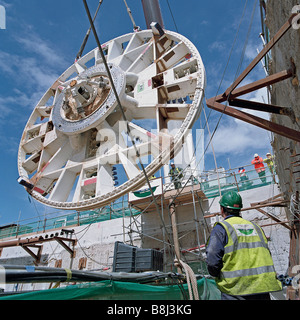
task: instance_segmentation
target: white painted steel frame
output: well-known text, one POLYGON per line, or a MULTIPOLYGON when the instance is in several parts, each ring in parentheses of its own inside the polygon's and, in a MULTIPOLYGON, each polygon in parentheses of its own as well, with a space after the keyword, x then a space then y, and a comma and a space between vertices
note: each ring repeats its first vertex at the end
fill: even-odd
MULTIPOLYGON (((79 120, 74 121, 64 118, 62 106, 65 91, 72 81, 105 74, 98 47, 78 60, 61 75, 48 90, 37 104, 28 121, 21 139, 18 156, 18 166, 20 177, 34 185, 32 190, 27 189, 34 198, 46 205, 62 209, 83 210, 97 208, 109 203, 126 193, 145 185, 145 177, 138 164, 138 158, 131 143, 126 135, 127 127, 123 120, 112 90, 106 99, 94 113, 79 120), (114 173, 112 169, 114 165, 122 165, 128 179, 119 186, 114 186, 114 173)), ((146 167, 147 176, 152 175, 178 153, 189 130, 201 112, 201 103, 204 95, 205 83, 205 72, 201 57, 194 45, 181 35, 167 30, 161 38, 154 36, 151 30, 145 30, 118 37, 102 45, 106 57, 116 81, 121 103, 126 115, 131 133, 136 139, 136 145, 141 157, 151 156, 151 161, 146 167), (166 124, 169 120, 180 120, 183 124, 173 136, 169 133, 166 124), (153 124, 152 130, 143 128, 149 126, 149 122, 153 124)))

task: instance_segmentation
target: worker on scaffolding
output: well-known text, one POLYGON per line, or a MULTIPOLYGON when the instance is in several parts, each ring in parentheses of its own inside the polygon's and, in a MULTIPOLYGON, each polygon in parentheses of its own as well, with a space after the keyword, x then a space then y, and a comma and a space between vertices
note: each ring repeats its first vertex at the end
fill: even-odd
POLYGON ((220 291, 222 300, 270 300, 269 292, 278 291, 282 289, 281 283, 277 280, 272 258, 267 244, 267 240, 261 228, 254 223, 246 220, 240 216, 240 211, 243 207, 241 195, 234 191, 229 191, 223 195, 219 202, 220 206, 221 214, 224 220, 215 224, 207 243, 206 248, 208 273, 213 276, 220 291))
POLYGON ((251 163, 253 164, 255 169, 259 176, 262 182, 262 183, 266 183, 265 170, 264 163, 262 157, 259 157, 258 153, 254 154, 254 158, 251 163))
POLYGON ((247 187, 251 185, 253 183, 249 181, 249 178, 244 167, 240 167, 238 170, 238 172, 240 175, 240 179, 242 186, 243 187, 247 187))
POLYGON ((267 164, 269 170, 273 177, 274 182, 276 183, 275 174, 275 173, 274 156, 270 155, 272 154, 268 152, 266 155, 267 158, 262 161, 267 164))
POLYGON ((182 168, 176 167, 175 166, 174 162, 171 162, 171 168, 169 172, 169 176, 171 177, 171 180, 174 184, 175 189, 180 189, 182 186, 181 181, 183 177, 182 170, 182 168))

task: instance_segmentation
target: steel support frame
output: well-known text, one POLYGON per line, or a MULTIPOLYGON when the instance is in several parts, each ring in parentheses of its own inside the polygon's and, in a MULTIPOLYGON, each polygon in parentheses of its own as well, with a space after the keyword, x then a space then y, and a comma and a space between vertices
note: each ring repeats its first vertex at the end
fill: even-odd
MULTIPOLYGON (((242 208, 241 211, 248 211, 256 209, 258 209, 266 207, 286 207, 288 202, 290 201, 286 200, 280 199, 278 200, 269 201, 253 205, 253 204, 249 207, 242 208)), ((216 216, 220 215, 220 212, 217 212, 204 216, 205 219, 211 218, 216 216)))
POLYGON ((37 265, 40 262, 43 245, 39 245, 37 244, 41 244, 45 242, 53 241, 57 241, 65 250, 69 252, 71 257, 74 258, 75 256, 74 246, 76 245, 77 241, 77 240, 69 238, 56 236, 49 238, 45 238, 41 236, 37 237, 28 239, 20 239, 2 242, 0 242, 0 250, 3 248, 18 246, 22 247, 23 249, 33 257, 35 261, 33 262, 37 265), (72 248, 65 243, 67 242, 71 242, 74 249, 70 249, 72 248), (30 249, 32 248, 36 248, 38 249, 37 253, 35 253, 30 249))
POLYGON ((282 197, 282 194, 278 194, 277 196, 270 198, 264 201, 253 203, 250 204, 251 207, 255 207, 256 210, 273 220, 277 223, 281 224, 284 227, 291 231, 293 231, 293 227, 292 227, 287 223, 282 221, 273 215, 267 212, 258 206, 260 205, 269 204, 273 204, 279 202, 277 201, 282 201, 282 204, 278 204, 275 206, 286 206, 285 201, 282 197))
POLYGON ((35 261, 34 262, 35 265, 38 265, 40 262, 43 246, 41 245, 37 245, 33 244, 31 245, 21 245, 21 246, 26 252, 32 256, 35 261), (38 249, 36 254, 29 248, 36 248, 38 249))
POLYGON ((260 103, 236 98, 240 96, 257 90, 261 88, 266 87, 292 77, 295 75, 295 66, 291 60, 292 65, 290 69, 282 71, 238 88, 239 85, 259 62, 273 47, 292 26, 292 21, 296 14, 292 14, 287 21, 270 41, 233 83, 224 93, 206 100, 206 103, 208 107, 217 111, 233 117, 264 129, 286 137, 293 140, 300 142, 300 136, 299 131, 278 124, 233 108, 230 106, 234 106, 238 107, 283 115, 293 116, 292 108, 286 108, 269 104, 260 103), (230 105, 221 104, 226 101, 230 105))

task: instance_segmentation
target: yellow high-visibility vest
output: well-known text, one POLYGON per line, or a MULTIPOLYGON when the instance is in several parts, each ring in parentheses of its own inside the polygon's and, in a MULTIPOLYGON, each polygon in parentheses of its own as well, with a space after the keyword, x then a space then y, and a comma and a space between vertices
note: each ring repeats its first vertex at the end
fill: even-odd
POLYGON ((219 223, 225 228, 228 238, 228 242, 224 249, 223 266, 219 277, 215 279, 220 291, 230 295, 245 295, 277 291, 282 290, 281 282, 277 280, 273 262, 270 252, 268 248, 267 240, 261 228, 257 225, 240 217, 231 217, 219 223))

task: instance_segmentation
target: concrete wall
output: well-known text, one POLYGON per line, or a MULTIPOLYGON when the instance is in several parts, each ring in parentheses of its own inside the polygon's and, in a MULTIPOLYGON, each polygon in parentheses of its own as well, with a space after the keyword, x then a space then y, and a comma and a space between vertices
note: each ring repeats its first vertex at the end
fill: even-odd
MULTIPOLYGON (((293 111, 294 115, 290 116, 278 115, 273 115, 271 120, 294 130, 300 131, 300 35, 300 29, 296 30, 291 28, 280 40, 274 47, 271 53, 272 59, 270 63, 270 70, 271 74, 276 73, 291 68, 291 58, 294 62, 296 67, 296 74, 294 78, 283 81, 272 86, 271 95, 271 103, 277 105, 285 107, 291 107, 293 111)), ((300 190, 300 183, 295 183, 300 176, 299 167, 295 167, 293 161, 300 161, 300 156, 294 156, 300 153, 300 144, 294 141, 275 134, 273 143, 272 144, 276 158, 277 170, 278 175, 282 192, 287 200, 290 200, 292 194, 300 190)), ((291 10, 295 5, 299 4, 299 0, 286 0, 282 1, 274 0, 268 0, 267 5, 266 24, 270 31, 270 37, 273 37, 276 33, 287 20, 291 14, 291 10)), ((288 216, 290 217, 289 211, 287 211, 288 216)))
MULTIPOLYGON (((42 257, 39 266, 55 267, 56 262, 61 260, 61 267, 75 270, 79 270, 79 260, 86 257, 86 267, 82 270, 101 270, 112 271, 113 258, 114 254, 114 243, 117 241, 126 241, 130 244, 130 238, 128 234, 128 229, 136 230, 135 225, 131 224, 130 218, 126 217, 92 224, 68 228, 74 230, 74 234, 71 239, 77 239, 78 241, 75 247, 75 257, 71 258, 70 253, 63 248, 58 242, 54 241, 42 243, 43 247, 42 252, 42 257), (122 234, 125 227, 125 235, 122 234)), ((15 265, 34 265, 34 259, 23 249, 20 246, 3 249, 0 259, 0 265, 6 264, 15 265)), ((27 290, 47 289, 50 284, 20 284, 18 289, 27 290)), ((132 232, 132 244, 140 247, 140 239, 139 234, 132 232)), ((61 230, 59 229, 54 231, 52 230, 47 233, 38 234, 38 236, 43 236, 52 234, 61 230)), ((13 290, 13 284, 7 284, 6 290, 13 290)), ((24 238, 33 238, 37 234, 24 236, 24 238)), ((9 242, 9 239, 4 240, 9 242)))

